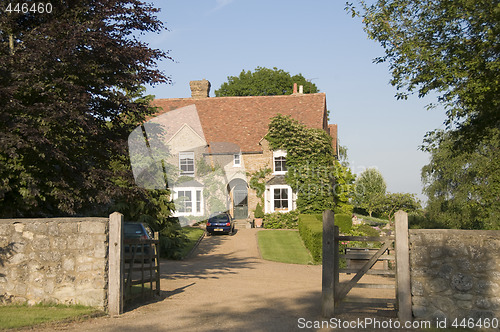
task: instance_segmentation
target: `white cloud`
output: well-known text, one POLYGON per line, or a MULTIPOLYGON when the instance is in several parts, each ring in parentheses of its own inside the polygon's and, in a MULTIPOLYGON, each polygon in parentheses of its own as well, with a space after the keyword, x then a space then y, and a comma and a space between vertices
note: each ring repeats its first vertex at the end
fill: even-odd
POLYGON ((207 15, 209 15, 221 9, 226 6, 231 4, 234 0, 216 0, 216 5, 214 8, 207 12, 207 15))

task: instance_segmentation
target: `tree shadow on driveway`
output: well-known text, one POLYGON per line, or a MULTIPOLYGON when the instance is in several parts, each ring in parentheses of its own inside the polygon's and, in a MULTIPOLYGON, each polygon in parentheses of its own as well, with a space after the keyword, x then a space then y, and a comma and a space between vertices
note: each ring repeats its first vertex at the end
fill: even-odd
POLYGON ((106 331, 126 332, 130 331, 145 330, 150 332, 163 331, 177 331, 181 332, 202 331, 293 331, 305 330, 299 328, 299 319, 303 318, 306 321, 321 319, 317 315, 320 311, 320 292, 303 293, 299 298, 291 299, 284 293, 282 299, 275 294, 271 298, 257 296, 247 299, 237 305, 225 302, 214 303, 208 307, 192 307, 181 314, 177 313, 171 314, 168 309, 161 312, 164 322, 160 321, 161 317, 156 316, 146 324, 139 325, 139 321, 133 321, 126 324, 121 323, 117 326, 109 327, 106 331))
POLYGON ((193 254, 190 258, 182 261, 162 260, 160 268, 160 277, 167 280, 178 279, 189 279, 193 278, 204 279, 217 279, 224 275, 232 274, 236 274, 243 269, 254 269, 258 262, 258 258, 248 257, 235 250, 228 252, 219 249, 224 245, 235 239, 236 234, 231 237, 220 235, 214 235, 209 237, 205 237, 193 254))

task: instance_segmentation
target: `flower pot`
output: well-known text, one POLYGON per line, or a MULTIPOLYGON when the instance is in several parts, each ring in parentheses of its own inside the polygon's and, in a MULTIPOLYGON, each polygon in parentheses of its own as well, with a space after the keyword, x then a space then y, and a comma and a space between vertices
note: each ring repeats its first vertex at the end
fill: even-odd
POLYGON ((254 224, 256 228, 261 228, 263 223, 263 218, 255 218, 254 220, 254 224))

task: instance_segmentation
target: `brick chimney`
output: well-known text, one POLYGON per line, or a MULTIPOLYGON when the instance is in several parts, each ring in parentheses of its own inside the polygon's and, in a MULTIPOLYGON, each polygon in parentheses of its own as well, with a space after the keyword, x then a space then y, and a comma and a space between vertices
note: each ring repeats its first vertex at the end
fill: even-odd
POLYGON ((210 89, 211 85, 209 81, 205 79, 201 80, 195 81, 190 81, 191 95, 192 99, 197 99, 208 98, 209 96, 210 89))

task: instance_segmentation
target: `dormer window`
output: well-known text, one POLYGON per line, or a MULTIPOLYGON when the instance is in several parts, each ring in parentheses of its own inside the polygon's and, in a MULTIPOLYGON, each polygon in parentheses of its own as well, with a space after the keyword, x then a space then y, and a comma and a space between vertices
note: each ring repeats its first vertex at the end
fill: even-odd
POLYGON ((286 151, 280 150, 278 150, 273 152, 273 166, 274 174, 284 174, 287 172, 286 157, 286 151))
POLYGON ((241 167, 241 154, 234 154, 233 159, 233 166, 236 167, 241 167))
POLYGON ((180 152, 179 155, 179 163, 180 175, 187 176, 194 176, 194 152, 180 152))

